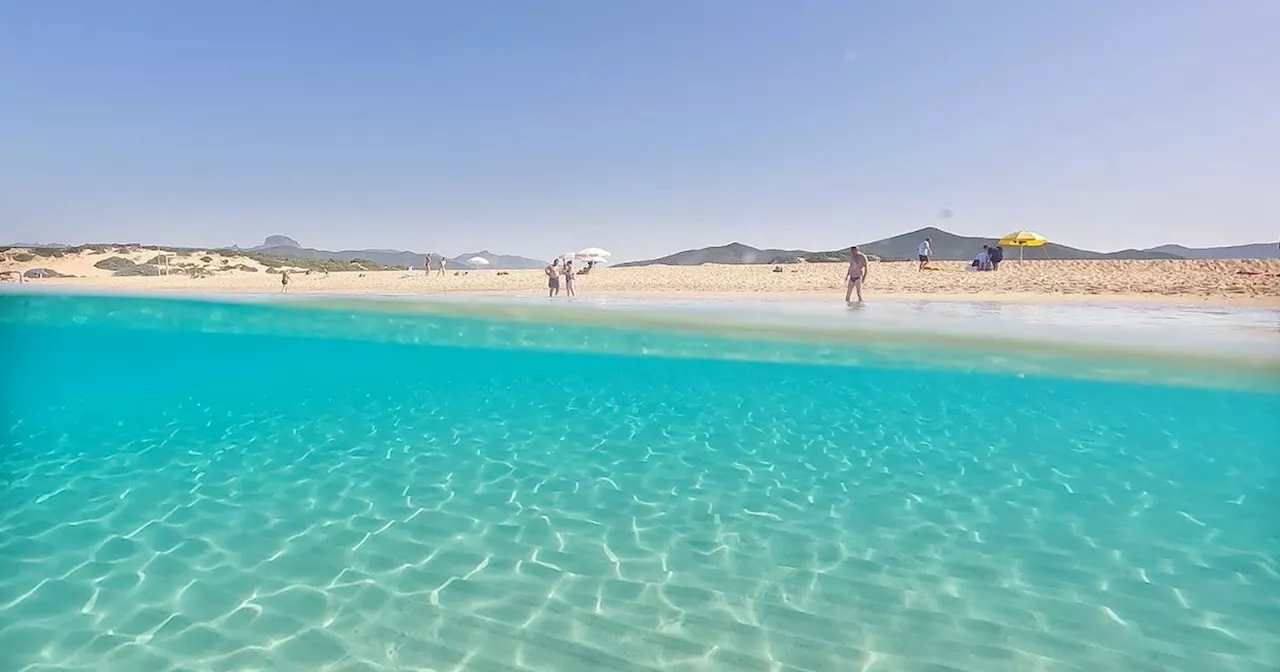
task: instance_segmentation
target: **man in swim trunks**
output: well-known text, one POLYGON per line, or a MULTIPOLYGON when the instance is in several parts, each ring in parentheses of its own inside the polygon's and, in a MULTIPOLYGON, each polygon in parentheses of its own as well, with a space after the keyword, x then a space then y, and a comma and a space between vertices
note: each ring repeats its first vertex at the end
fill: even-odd
POLYGON ((932 253, 931 246, 931 238, 926 237, 920 245, 918 250, 919 270, 925 270, 927 264, 932 253))
POLYGON ((546 267, 544 271, 548 278, 549 298, 558 295, 559 289, 559 280, 558 259, 546 267))
POLYGON ((857 246, 852 246, 850 250, 850 263, 846 277, 847 286, 846 297, 846 303, 850 303, 852 295, 856 291, 858 303, 863 303, 862 286, 865 281, 868 270, 868 260, 865 254, 861 252, 857 246))

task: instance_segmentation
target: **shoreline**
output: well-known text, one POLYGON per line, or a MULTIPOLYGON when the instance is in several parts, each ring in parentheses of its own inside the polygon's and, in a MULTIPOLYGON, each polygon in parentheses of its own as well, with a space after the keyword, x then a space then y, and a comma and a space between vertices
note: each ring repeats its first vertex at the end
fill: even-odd
MULTIPOLYGON (((827 302, 843 305, 843 293, 835 290, 821 291, 626 290, 610 289, 579 293, 578 297, 548 297, 540 290, 466 289, 437 289, 433 291, 407 291, 401 288, 338 288, 294 289, 286 293, 266 288, 199 286, 195 280, 191 286, 166 286, 160 283, 116 283, 70 282, 66 279, 54 279, 38 282, 0 285, 0 294, 41 293, 115 295, 225 295, 303 297, 307 296, 384 297, 456 300, 469 297, 492 299, 544 300, 556 304, 595 299, 670 300, 712 301, 717 300, 752 300, 770 302, 827 302)), ((877 292, 869 289, 864 294, 867 303, 890 302, 1105 305, 1177 307, 1280 309, 1280 296, 1165 295, 1146 293, 1094 293, 1084 294, 1037 292, 877 292)))
MULTIPOLYGON (((1017 292, 961 293, 886 292, 873 294, 869 291, 863 294, 868 304, 880 301, 911 302, 1042 304, 1152 305, 1157 306, 1244 308, 1280 308, 1280 297, 1236 297, 1185 295, 1174 296, 1126 293, 1106 294, 1073 294, 1017 292)), ((785 292, 660 291, 622 291, 606 290, 579 297, 585 298, 657 299, 736 300, 751 299, 758 300, 803 301, 828 300, 837 304, 844 303, 842 293, 833 291, 785 292)), ((547 298, 541 294, 515 294, 499 290, 479 290, 467 292, 445 292, 421 295, 425 297, 437 296, 534 297, 547 298)), ((352 296, 368 292, 351 292, 352 296)))
POLYGON ((586 352, 622 355, 649 355, 851 366, 881 365, 971 369, 979 359, 997 367, 1014 367, 1022 373, 1200 386, 1280 390, 1280 351, 1273 328, 1257 332, 1258 318, 1214 313, 1191 318, 1177 334, 1165 334, 1167 317, 1108 324, 1080 327, 1065 309, 1049 322, 1018 319, 980 320, 982 307, 955 320, 942 313, 910 310, 864 311, 838 308, 814 312, 717 310, 711 306, 666 310, 661 306, 616 309, 557 301, 404 301, 369 293, 303 295, 296 301, 265 293, 111 292, 81 294, 43 290, 0 294, 11 297, 31 297, 25 308, 0 314, 1 324, 93 323, 114 324, 142 330, 191 330, 213 333, 295 336, 423 345, 586 352), (1222 329, 1213 320, 1227 320, 1222 329))
MULTIPOLYGON (((915 262, 873 262, 862 291, 869 304, 891 301, 1125 305, 1280 308, 1280 259, 1256 260, 1041 260, 1005 263, 995 272, 968 272, 966 262, 939 261, 922 271, 915 262)), ((38 266, 52 274, 22 284, 53 291, 80 292, 202 293, 264 295, 281 293, 282 271, 289 271, 288 294, 419 296, 423 298, 500 297, 521 300, 547 296, 547 279, 542 270, 457 269, 443 275, 418 269, 326 271, 264 264, 238 254, 192 251, 172 252, 166 275, 154 263, 156 250, 137 250, 112 253, 89 251, 35 259, 31 254, 12 251, 0 257, 0 271, 24 273, 38 266)), ((700 300, 828 301, 844 303, 846 263, 817 263, 618 267, 601 266, 575 277, 575 287, 581 299, 700 300)))

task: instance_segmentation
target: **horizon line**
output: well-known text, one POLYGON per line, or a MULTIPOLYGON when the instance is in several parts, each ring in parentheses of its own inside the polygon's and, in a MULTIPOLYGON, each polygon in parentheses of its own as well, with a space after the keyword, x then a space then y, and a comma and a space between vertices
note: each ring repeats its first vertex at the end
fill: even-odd
MULTIPOLYGON (((683 253, 740 245, 760 251, 780 251, 814 253, 846 250, 853 245, 864 246, 931 230, 962 238, 988 238, 999 240, 1000 236, 987 236, 959 234, 936 226, 928 226, 866 242, 861 242, 829 249, 788 248, 773 246, 762 247, 734 240, 725 243, 711 244, 677 250, 660 256, 621 260, 612 264, 655 260, 683 253)), ((41 243, 23 242, 0 243, 0 248, 64 248, 97 245, 109 245, 122 246, 131 245, 161 247, 169 249, 201 249, 213 251, 234 249, 252 252, 262 244, 242 248, 236 243, 228 245, 184 245, 138 241, 118 242, 98 241, 94 242, 66 243, 56 242, 41 243)), ((1075 246, 1050 238, 1050 243, 1088 252, 1107 254, 1128 251, 1150 251, 1161 247, 1174 246, 1190 250, 1209 250, 1272 244, 1272 241, 1244 242, 1202 247, 1187 246, 1176 242, 1168 242, 1146 247, 1127 247, 1110 250, 1095 250, 1075 246)), ((464 252, 452 255, 435 252, 425 253, 403 248, 371 247, 332 249, 309 247, 299 244, 298 249, 307 249, 325 252, 355 252, 374 251, 443 256, 456 258, 468 254, 489 254, 495 256, 514 256, 543 261, 539 258, 516 253, 496 253, 484 248, 477 252, 464 252)), ((296 241, 293 237, 282 234, 269 234, 284 236, 296 241)))

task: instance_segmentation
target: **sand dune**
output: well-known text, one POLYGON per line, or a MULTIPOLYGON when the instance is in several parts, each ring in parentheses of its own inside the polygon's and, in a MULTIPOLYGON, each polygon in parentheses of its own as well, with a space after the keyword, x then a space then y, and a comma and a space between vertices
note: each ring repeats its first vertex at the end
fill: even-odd
MULTIPOLYGON (((921 296, 1024 299, 1061 299, 1099 297, 1245 303, 1280 306, 1280 260, 1238 261, 1205 260, 1039 261, 1006 261, 998 272, 976 273, 965 271, 963 262, 934 263, 934 270, 919 272, 914 262, 873 262, 865 290, 868 300, 881 296, 921 296)), ((599 268, 576 280, 581 295, 693 294, 718 295, 756 293, 808 295, 821 294, 842 297, 845 264, 784 264, 780 273, 767 265, 707 265, 692 267, 599 268)), ((146 249, 124 254, 86 251, 57 258, 43 257, 22 261, 24 250, 8 250, 0 263, 0 272, 43 268, 78 277, 34 279, 39 285, 96 289, 279 292, 281 278, 247 257, 201 259, 211 255, 197 251, 175 253, 170 264, 191 264, 213 274, 209 277, 192 277, 184 273, 157 277, 119 277, 93 264, 106 257, 120 255, 142 264, 158 252, 146 249)), ((512 271, 470 270, 464 274, 428 275, 420 271, 293 273, 290 292, 415 293, 455 293, 478 292, 533 296, 545 293, 545 278, 540 271, 512 271)))
MULTIPOLYGON (((168 256, 166 270, 179 275, 188 275, 187 280, 197 280, 189 275, 191 268, 225 276, 235 274, 250 275, 261 274, 267 268, 253 259, 243 255, 228 256, 223 252, 198 250, 182 250, 178 251, 130 246, 119 246, 111 250, 84 250, 77 253, 63 253, 59 256, 41 256, 26 248, 11 248, 0 255, 0 271, 15 271, 24 272, 31 269, 47 269, 62 275, 77 276, 73 278, 59 278, 64 281, 73 280, 78 284, 93 285, 102 279, 113 278, 113 270, 97 268, 95 264, 114 257, 122 258, 137 264, 146 264, 160 255, 168 256)), ((36 279, 40 282, 47 282, 52 279, 36 279)))

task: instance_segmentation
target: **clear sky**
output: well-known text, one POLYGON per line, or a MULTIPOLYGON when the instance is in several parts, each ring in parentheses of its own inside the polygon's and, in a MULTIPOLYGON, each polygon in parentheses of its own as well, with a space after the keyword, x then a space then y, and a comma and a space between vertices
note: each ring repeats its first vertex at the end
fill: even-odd
POLYGON ((130 241, 193 245, 251 245, 276 232, 320 248, 395 248, 456 254, 481 250, 546 258, 567 250, 599 245, 628 260, 739 240, 759 247, 827 249, 934 225, 964 234, 994 235, 1029 227, 1068 245, 1107 250, 1174 242, 1205 246, 1276 240, 1280 228, 1280 0, 887 0, 880 2, 705 0, 242 1, 42 1, 5 3, 0 20, 0 240, 49 242, 130 241))

